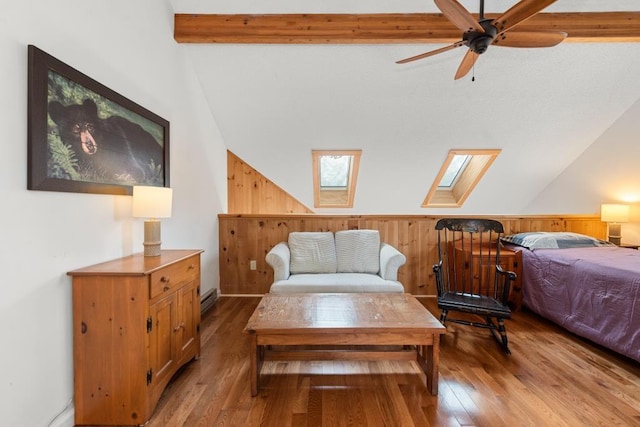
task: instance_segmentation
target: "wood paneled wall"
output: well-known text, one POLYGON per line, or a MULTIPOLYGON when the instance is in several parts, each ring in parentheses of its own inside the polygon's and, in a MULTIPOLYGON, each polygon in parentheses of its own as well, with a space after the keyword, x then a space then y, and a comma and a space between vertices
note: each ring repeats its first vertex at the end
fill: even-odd
MULTIPOLYGON (((434 229, 435 223, 440 217, 431 216, 367 215, 350 216, 308 215, 292 215, 220 214, 219 219, 220 289, 222 294, 262 294, 267 292, 273 280, 273 271, 265 260, 266 253, 278 242, 287 240, 288 234, 293 231, 334 231, 352 229, 375 229, 380 231, 382 241, 391 244, 405 254, 407 262, 399 271, 399 279, 404 285, 406 291, 416 295, 435 295, 435 281, 431 268, 437 260, 437 237, 434 229), (250 260, 256 260, 256 270, 250 270, 250 260)), ((504 224, 506 234, 530 231, 570 231, 606 239, 606 225, 596 215, 567 215, 563 216, 490 216, 504 224)))
POLYGON ((259 172, 231 152, 227 151, 228 198, 228 213, 280 214, 285 213, 312 213, 314 212, 265 177, 259 172))

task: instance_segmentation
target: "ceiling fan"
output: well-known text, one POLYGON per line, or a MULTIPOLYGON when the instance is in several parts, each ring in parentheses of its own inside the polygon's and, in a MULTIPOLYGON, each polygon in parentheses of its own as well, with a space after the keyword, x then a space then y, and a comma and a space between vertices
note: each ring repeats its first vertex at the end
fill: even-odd
POLYGON ((513 6, 498 18, 494 19, 484 17, 484 0, 480 0, 480 9, 478 22, 457 0, 434 0, 436 5, 450 22, 463 32, 462 40, 445 47, 398 61, 398 65, 425 58, 466 45, 469 48, 457 70, 455 77, 456 80, 465 76, 472 68, 480 55, 484 53, 490 45, 521 48, 550 47, 557 45, 565 39, 568 34, 558 31, 511 31, 518 25, 557 0, 523 0, 513 6))

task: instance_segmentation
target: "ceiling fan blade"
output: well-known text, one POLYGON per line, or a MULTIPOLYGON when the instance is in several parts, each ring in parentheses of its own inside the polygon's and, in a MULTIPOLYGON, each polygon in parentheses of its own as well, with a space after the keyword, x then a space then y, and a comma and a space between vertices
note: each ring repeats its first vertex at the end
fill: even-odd
POLYGON ((455 0, 434 0, 436 5, 451 23, 464 32, 475 30, 481 32, 485 32, 484 28, 476 20, 462 5, 455 0))
POLYGON ((498 30, 499 33, 504 32, 511 29, 539 12, 556 1, 557 0, 523 0, 513 6, 499 17, 495 19, 492 23, 498 30))
POLYGON ((458 69, 454 78, 456 80, 461 78, 465 76, 471 69, 480 55, 469 49, 465 55, 458 69))
POLYGON ((554 31, 518 32, 520 31, 510 31, 500 35, 494 40, 493 44, 497 46, 523 48, 552 47, 562 42, 567 37, 567 33, 554 31))
POLYGON ((421 54, 415 56, 400 60, 395 63, 402 64, 410 62, 428 57, 459 47, 465 44, 465 41, 460 41, 451 45, 421 54))

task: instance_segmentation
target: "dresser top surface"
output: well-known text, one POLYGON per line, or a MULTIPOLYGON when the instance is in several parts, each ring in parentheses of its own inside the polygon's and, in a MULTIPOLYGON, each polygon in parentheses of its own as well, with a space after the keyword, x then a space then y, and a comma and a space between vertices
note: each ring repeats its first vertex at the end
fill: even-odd
POLYGON ((133 254, 122 258, 116 259, 67 272, 68 276, 115 275, 146 275, 165 267, 193 256, 199 255, 204 250, 196 249, 186 249, 182 250, 162 250, 160 256, 145 256, 141 253, 133 254))

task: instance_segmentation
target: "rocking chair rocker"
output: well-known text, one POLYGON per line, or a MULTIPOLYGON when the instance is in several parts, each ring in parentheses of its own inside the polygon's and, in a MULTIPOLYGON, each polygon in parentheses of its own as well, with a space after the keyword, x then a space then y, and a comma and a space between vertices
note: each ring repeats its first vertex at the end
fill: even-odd
POLYGON ((436 277, 438 306, 441 311, 440 321, 444 325, 447 320, 460 324, 489 329, 494 337, 506 353, 510 354, 504 320, 511 318, 511 311, 507 304, 511 283, 517 278, 514 272, 504 270, 500 263, 500 238, 504 231, 503 226, 499 221, 483 219, 445 218, 438 221, 435 228, 438 232, 438 244, 439 262, 432 267, 436 277), (469 313, 483 318, 485 322, 481 323, 459 318, 448 317, 450 312, 469 313))

